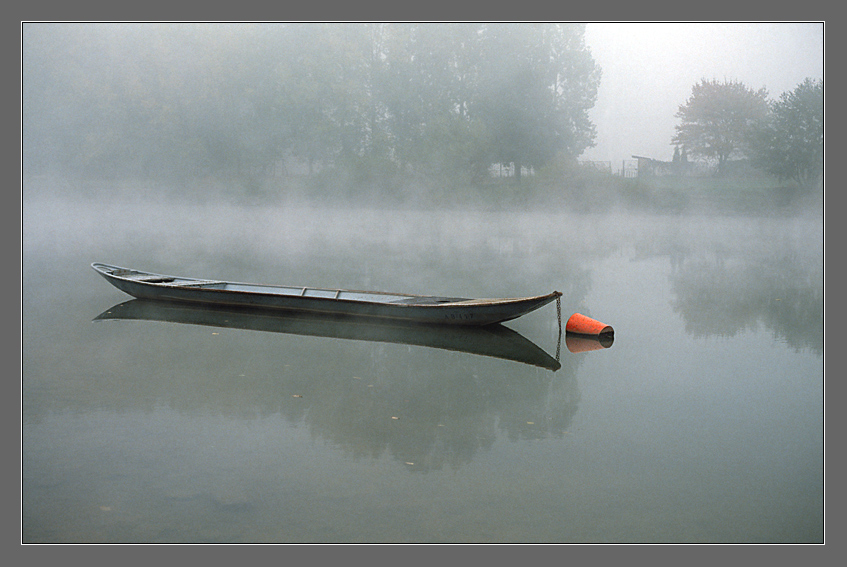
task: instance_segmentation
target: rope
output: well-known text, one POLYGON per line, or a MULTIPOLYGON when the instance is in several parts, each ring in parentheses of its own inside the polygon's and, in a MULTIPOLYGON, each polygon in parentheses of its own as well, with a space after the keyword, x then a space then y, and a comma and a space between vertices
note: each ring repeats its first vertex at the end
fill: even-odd
POLYGON ((557 311, 558 329, 558 337, 556 355, 555 360, 560 363, 560 353, 561 347, 562 329, 561 306, 561 297, 557 297, 556 302, 557 311))

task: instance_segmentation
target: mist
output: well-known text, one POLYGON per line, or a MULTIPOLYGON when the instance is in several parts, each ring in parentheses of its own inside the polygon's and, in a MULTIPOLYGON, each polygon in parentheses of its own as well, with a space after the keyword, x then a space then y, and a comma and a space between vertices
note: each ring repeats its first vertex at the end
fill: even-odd
POLYGON ((21 536, 24 543, 821 543, 824 537, 823 442, 824 275, 823 182, 813 175, 808 185, 773 169, 746 144, 722 161, 672 144, 679 109, 704 77, 769 91, 763 114, 809 77, 823 79, 822 24, 556 24, 26 23, 22 25, 21 238, 21 536), (499 325, 449 335, 442 327, 186 304, 132 299, 90 269, 93 261, 174 276, 249 283, 474 298, 513 298, 560 292, 560 301, 499 325), (614 327, 614 342, 570 350, 562 321, 577 312, 614 327))
POLYGON ((586 25, 586 44, 604 73, 596 104, 590 114, 598 129, 596 145, 586 150, 584 160, 611 161, 618 168, 622 161, 639 155, 669 161, 674 149, 672 142, 677 110, 691 94, 692 85, 701 79, 738 80, 755 89, 766 88, 773 98, 791 90, 807 77, 824 78, 824 24, 817 22, 768 22, 762 23, 591 23, 586 25))
MULTIPOLYGON (((823 24, 476 24, 114 24, 26 23, 22 25, 22 163, 24 196, 43 190, 101 197, 178 198, 206 201, 343 203, 405 206, 495 208, 515 205, 593 210, 632 206, 635 201, 666 209, 681 198, 690 202, 702 183, 680 196, 660 194, 669 183, 657 184, 637 173, 635 154, 669 164, 677 112, 698 80, 711 77, 738 80, 753 88, 766 88, 774 100, 809 77, 823 77, 823 24), (639 176, 637 187, 623 178, 639 176)), ((738 183, 759 190, 784 188, 784 181, 761 175, 738 183)))
POLYGON ((581 25, 505 26, 378 24, 279 24, 25 24, 23 31, 23 144, 25 173, 97 178, 175 181, 195 191, 213 191, 218 183, 240 193, 345 197, 439 198, 438 185, 464 189, 490 179, 493 161, 508 158, 516 177, 561 153, 572 158, 590 144, 591 127, 586 115, 596 86, 596 68, 584 47, 581 25), (551 121, 542 122, 549 92, 569 105, 551 121), (546 49, 558 53, 556 62, 538 56, 546 49), (557 73, 563 64, 574 68, 566 77, 557 73), (552 129, 564 120, 571 124, 565 132, 552 129))

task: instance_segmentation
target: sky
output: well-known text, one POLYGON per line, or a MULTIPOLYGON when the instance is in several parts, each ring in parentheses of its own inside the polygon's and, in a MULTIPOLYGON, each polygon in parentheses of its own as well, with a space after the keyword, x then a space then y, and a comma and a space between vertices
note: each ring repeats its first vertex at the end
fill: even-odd
POLYGON ((693 85, 703 79, 736 80, 755 90, 766 87, 770 99, 776 100, 784 92, 791 91, 807 77, 819 79, 824 77, 824 31, 822 23, 590 23, 586 25, 585 42, 603 72, 596 104, 589 115, 597 128, 596 146, 584 152, 580 159, 612 162, 612 170, 619 170, 623 160, 639 155, 665 161, 672 160, 674 148, 671 142, 678 120, 674 115, 690 96, 693 85))

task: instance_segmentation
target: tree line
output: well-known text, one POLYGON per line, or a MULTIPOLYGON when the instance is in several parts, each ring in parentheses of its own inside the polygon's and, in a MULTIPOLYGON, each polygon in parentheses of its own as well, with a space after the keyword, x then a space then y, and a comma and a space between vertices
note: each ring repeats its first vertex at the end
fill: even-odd
POLYGON ((484 176, 491 163, 514 163, 518 176, 523 166, 539 168, 557 158, 574 159, 593 143, 596 131, 587 114, 595 101, 601 73, 584 42, 584 25, 571 23, 506 24, 346 23, 210 24, 109 24, 39 23, 22 27, 22 162, 26 174, 57 170, 85 175, 176 177, 205 173, 262 176, 286 158, 294 158, 310 172, 332 170, 352 177, 391 173, 428 178, 456 177, 469 181, 484 176))
POLYGON ((824 161, 824 81, 807 78, 792 91, 782 93, 777 100, 769 101, 767 89, 751 89, 739 81, 702 80, 693 86, 691 97, 680 107, 676 116, 680 121, 672 141, 678 147, 674 158, 690 155, 715 161, 718 175, 725 173, 729 159, 747 159, 754 167, 784 180, 790 180, 805 188, 819 187, 822 180, 824 161))

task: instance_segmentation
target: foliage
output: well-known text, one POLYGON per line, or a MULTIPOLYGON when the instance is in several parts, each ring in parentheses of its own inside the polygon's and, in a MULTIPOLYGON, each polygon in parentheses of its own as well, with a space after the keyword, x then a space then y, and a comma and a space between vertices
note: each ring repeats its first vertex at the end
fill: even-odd
POLYGON ((753 132, 766 117, 768 109, 766 89, 752 90, 739 81, 721 81, 704 79, 693 86, 691 97, 679 109, 676 115, 680 120, 680 124, 676 126, 676 133, 671 142, 680 146, 690 155, 716 159, 718 163, 718 172, 721 173, 728 159, 748 156, 753 132))
POLYGON ((807 188, 818 186, 822 178, 823 168, 823 142, 824 130, 823 117, 824 96, 823 81, 808 78, 791 92, 783 93, 778 100, 771 104, 768 120, 756 131, 753 164, 781 179, 795 181, 800 187, 807 188))
POLYGON ((492 162, 515 163, 516 176, 520 176, 521 166, 541 168, 560 152, 575 157, 592 144, 595 132, 586 114, 596 99, 600 73, 584 46, 582 26, 539 24, 522 26, 491 24, 483 32, 483 59, 477 108, 481 117, 492 131, 492 162))
POLYGON ((382 170, 420 176, 480 175, 496 159, 539 168, 560 152, 575 157, 592 144, 595 133, 586 113, 595 102, 600 73, 584 44, 584 26, 576 24, 515 24, 331 23, 213 24, 167 23, 117 24, 29 23, 22 26, 22 115, 23 167, 28 173, 60 168, 90 175, 181 176, 194 179, 207 174, 250 179, 265 176, 283 160, 297 159, 312 174, 341 166, 355 173, 377 162, 382 170))

